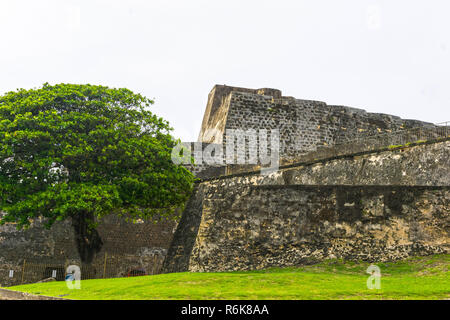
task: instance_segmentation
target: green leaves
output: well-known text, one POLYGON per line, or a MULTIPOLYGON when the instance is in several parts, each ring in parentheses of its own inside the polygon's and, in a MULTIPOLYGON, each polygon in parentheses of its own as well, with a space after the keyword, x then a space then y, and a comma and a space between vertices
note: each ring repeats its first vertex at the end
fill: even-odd
POLYGON ((49 226, 56 221, 88 212, 99 218, 114 211, 137 216, 148 216, 154 214, 174 214, 175 208, 183 206, 190 194, 193 178, 189 171, 171 162, 171 150, 176 141, 170 134, 171 129, 166 121, 147 110, 153 101, 125 89, 113 89, 101 86, 62 84, 52 86, 45 83, 41 89, 21 90, 0 96, 0 211, 6 212, 0 223, 15 222, 19 227, 27 225, 31 219, 43 216, 49 226))

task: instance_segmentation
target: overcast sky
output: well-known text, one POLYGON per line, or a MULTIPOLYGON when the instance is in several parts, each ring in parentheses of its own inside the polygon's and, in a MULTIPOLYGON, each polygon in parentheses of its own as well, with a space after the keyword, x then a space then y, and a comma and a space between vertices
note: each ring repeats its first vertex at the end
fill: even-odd
POLYGON ((257 1, 213 0, 169 1, 165 0, 89 1, 0 0, 0 94, 19 88, 39 87, 44 83, 86 83, 128 88, 156 100, 152 111, 168 120, 175 129, 175 135, 185 141, 196 141, 199 132, 208 94, 215 83, 252 88, 270 87, 281 89, 284 95, 361 108, 371 112, 388 113, 411 119, 419 119, 435 123, 450 120, 450 1, 424 1, 401 0, 375 1, 357 0, 257 1))

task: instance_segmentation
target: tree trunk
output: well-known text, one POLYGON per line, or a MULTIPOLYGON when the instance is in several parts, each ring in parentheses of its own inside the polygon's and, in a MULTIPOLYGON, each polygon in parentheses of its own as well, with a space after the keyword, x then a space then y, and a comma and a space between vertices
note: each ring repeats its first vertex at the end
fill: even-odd
POLYGON ((74 229, 75 233, 75 240, 80 258, 82 263, 90 264, 93 260, 96 254, 102 249, 103 243, 99 234, 95 228, 89 227, 94 221, 94 215, 89 212, 85 212, 72 216, 72 225, 74 229))

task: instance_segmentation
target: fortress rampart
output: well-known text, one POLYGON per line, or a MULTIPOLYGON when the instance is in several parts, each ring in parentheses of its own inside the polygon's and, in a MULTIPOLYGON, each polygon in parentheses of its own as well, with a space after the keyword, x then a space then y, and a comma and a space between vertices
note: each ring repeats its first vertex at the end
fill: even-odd
POLYGON ((209 179, 199 183, 180 221, 164 265, 164 272, 241 270, 258 269, 273 266, 291 266, 333 258, 373 261, 395 260, 409 256, 448 252, 450 241, 450 140, 446 140, 370 151, 363 154, 348 154, 344 157, 296 163, 267 176, 261 175, 256 171, 209 179))
POLYGON ((226 130, 233 129, 249 130, 276 129, 280 131, 280 157, 284 159, 295 159, 301 154, 315 150, 319 147, 339 144, 359 137, 392 132, 419 127, 432 128, 434 124, 413 120, 407 120, 387 114, 369 113, 361 109, 342 106, 328 105, 324 102, 298 99, 291 97, 283 97, 280 90, 272 89, 249 89, 216 85, 210 93, 198 141, 208 143, 226 144, 226 130))
MULTIPOLYGON (((173 221, 155 222, 148 220, 131 223, 112 215, 101 221, 98 229, 104 245, 91 266, 81 272, 93 278, 125 276, 130 270, 139 269, 149 274, 160 272, 162 263, 164 272, 260 269, 271 266, 289 266, 332 258, 372 260, 397 259, 412 255, 448 252, 449 236, 449 210, 450 162, 449 128, 414 120, 406 120, 390 115, 369 113, 363 110, 282 96, 281 91, 274 89, 248 89, 216 85, 209 95, 198 143, 188 142, 194 157, 200 158, 206 150, 217 150, 227 145, 227 130, 239 129, 244 134, 249 130, 278 130, 280 139, 280 169, 268 175, 260 175, 261 164, 226 165, 198 163, 186 166, 201 180, 195 186, 194 191, 178 223, 173 221)), ((0 284, 4 286, 37 281, 49 276, 48 271, 57 270, 62 274, 69 263, 80 264, 70 221, 56 223, 50 230, 43 229, 41 221, 36 220, 29 229, 18 231, 12 223, 0 227, 0 284), (46 262, 46 269, 34 269, 30 274, 28 266, 46 262), (7 276, 13 270, 14 277, 7 276)), ((248 147, 248 136, 240 137, 248 147)))

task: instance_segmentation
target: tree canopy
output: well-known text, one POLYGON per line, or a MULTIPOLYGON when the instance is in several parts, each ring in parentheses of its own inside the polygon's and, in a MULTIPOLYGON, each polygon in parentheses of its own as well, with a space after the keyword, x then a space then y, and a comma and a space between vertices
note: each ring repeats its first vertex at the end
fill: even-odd
POLYGON ((53 85, 45 84, 41 88, 28 90, 21 89, 0 96, 0 211, 5 212, 0 223, 13 222, 20 228, 29 225, 33 219, 42 218, 48 228, 56 221, 71 218, 79 241, 80 254, 84 260, 92 260, 92 251, 98 251, 101 246, 101 240, 95 245, 94 221, 113 212, 133 217, 174 216, 175 209, 183 206, 191 192, 193 176, 186 168, 174 164, 171 159, 171 151, 177 142, 173 137, 168 123, 148 110, 153 101, 127 89, 114 89, 103 86, 64 84, 53 85), (89 245, 85 248, 83 242, 89 245))

